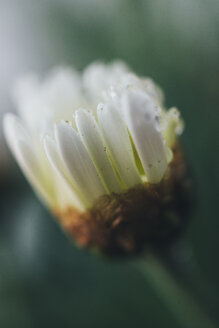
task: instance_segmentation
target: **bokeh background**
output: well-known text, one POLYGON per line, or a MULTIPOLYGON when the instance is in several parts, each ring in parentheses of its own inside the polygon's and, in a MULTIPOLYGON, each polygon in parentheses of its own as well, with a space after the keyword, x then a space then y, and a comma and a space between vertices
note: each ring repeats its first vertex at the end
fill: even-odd
POLYGON ((178 328, 178 324, 135 267, 125 262, 109 262, 80 251, 66 238, 45 208, 41 205, 22 175, 7 149, 2 132, 2 117, 6 111, 15 111, 14 105, 11 100, 11 92, 15 78, 27 72, 34 71, 43 74, 56 65, 69 64, 81 69, 94 60, 110 61, 119 58, 125 61, 138 74, 152 77, 165 90, 167 106, 178 105, 186 124, 186 129, 182 137, 182 141, 195 182, 196 203, 191 222, 185 237, 192 250, 187 255, 193 257, 196 268, 204 278, 217 297, 219 290, 219 267, 218 258, 219 244, 218 187, 219 150, 218 139, 219 103, 219 0, 41 0, 1 0, 0 5, 0 264, 0 327, 43 327, 75 327, 79 328, 90 327, 171 327, 178 328))

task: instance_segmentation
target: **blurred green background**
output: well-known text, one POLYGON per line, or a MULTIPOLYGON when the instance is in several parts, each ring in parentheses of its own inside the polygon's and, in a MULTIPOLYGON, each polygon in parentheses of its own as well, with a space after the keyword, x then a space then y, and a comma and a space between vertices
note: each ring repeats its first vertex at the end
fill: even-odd
MULTIPOLYGON (((101 59, 107 61, 119 58, 125 61, 138 74, 152 77, 164 89, 167 107, 175 105, 179 108, 186 123, 186 129, 181 139, 195 180, 196 204, 186 238, 192 250, 188 255, 193 257, 197 268, 217 295, 219 291, 219 267, 218 258, 219 244, 218 187, 219 150, 218 139, 219 101, 219 0, 84 0, 0 0, 0 120, 5 111, 14 110, 10 97, 11 88, 16 77, 26 72, 33 71, 43 73, 58 64, 70 64, 81 70, 93 60, 101 59)), ((4 142, 1 126, 0 134, 0 327, 55 327, 96 327, 171 327, 178 328, 178 324, 137 270, 126 262, 108 262, 77 250, 64 235, 50 215, 37 199, 8 152, 4 142)))

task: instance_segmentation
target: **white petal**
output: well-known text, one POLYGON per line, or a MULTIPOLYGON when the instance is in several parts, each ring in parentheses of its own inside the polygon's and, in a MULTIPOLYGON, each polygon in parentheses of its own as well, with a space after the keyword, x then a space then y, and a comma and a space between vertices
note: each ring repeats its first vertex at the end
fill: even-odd
POLYGON ((42 199, 51 206, 53 206, 55 201, 52 194, 47 186, 45 185, 41 175, 39 164, 37 158, 33 152, 30 145, 28 143, 30 139, 25 139, 26 132, 24 128, 14 115, 9 114, 4 117, 4 131, 6 138, 11 150, 22 170, 24 174, 33 186, 33 187, 42 199))
POLYGON ((107 65, 101 62, 97 62, 93 63, 86 68, 82 77, 85 90, 90 100, 96 105, 105 98, 108 88, 113 85, 117 84, 120 80, 123 74, 124 74, 128 71, 128 67, 124 63, 120 61, 115 61, 107 65))
POLYGON ((121 192, 121 188, 118 180, 113 171, 113 169, 110 163, 107 155, 107 151, 106 147, 103 142, 99 128, 92 114, 80 108, 76 113, 75 118, 77 127, 80 134, 81 138, 84 143, 93 162, 100 176, 101 177, 108 192, 121 192))
POLYGON ((161 180, 167 168, 167 161, 165 148, 163 140, 157 120, 155 103, 152 100, 145 92, 135 90, 137 91, 130 91, 125 93, 122 100, 122 108, 126 122, 145 171, 148 181, 155 184, 161 180))
POLYGON ((51 121, 56 122, 62 119, 68 120, 72 119, 72 115, 79 106, 86 106, 85 98, 82 94, 81 87, 81 78, 77 72, 67 67, 61 67, 52 71, 45 79, 41 81, 34 75, 28 75, 18 80, 15 86, 14 95, 15 101, 21 116, 28 126, 32 129, 42 129, 45 121, 51 121))
POLYGON ((30 140, 30 136, 28 132, 24 126, 21 120, 15 115, 11 113, 7 113, 4 117, 4 130, 7 141, 10 145, 11 147, 11 143, 16 140, 30 140))
POLYGON ((163 137, 165 141, 167 146, 171 148, 172 147, 173 147, 176 141, 177 137, 177 135, 179 135, 182 133, 184 126, 183 122, 180 117, 180 114, 177 108, 173 107, 174 108, 170 108, 166 113, 165 118, 167 122, 167 125, 163 132, 163 137))
POLYGON ((99 121, 105 141, 109 149, 110 154, 123 183, 127 187, 131 187, 137 184, 142 182, 142 181, 135 165, 133 152, 127 129, 123 122, 121 117, 118 112, 114 107, 112 103, 108 102, 108 103, 99 106, 97 112, 99 121))
POLYGON ((55 143, 50 136, 45 136, 43 142, 45 151, 50 164, 54 170, 56 175, 60 177, 57 187, 57 191, 60 191, 58 197, 63 196, 62 198, 63 200, 61 204, 66 205, 71 205, 75 208, 76 208, 80 211, 86 210, 85 209, 85 204, 81 200, 79 196, 79 191, 77 191, 75 185, 74 187, 70 181, 70 180, 62 162, 59 155, 57 147, 55 143), (63 193, 63 188, 64 190, 64 195, 62 195, 63 193), (64 199, 66 197, 69 199, 64 199), (65 201, 65 203, 63 204, 63 201, 65 201), (62 184, 62 188, 60 184, 62 184))
POLYGON ((93 201, 97 199, 100 195, 105 194, 105 190, 101 182, 97 172, 79 136, 73 128, 65 123, 63 122, 56 125, 55 130, 55 135, 57 142, 59 151, 68 170, 74 182, 85 198, 90 205, 92 205, 93 201))
POLYGON ((13 94, 15 103, 18 111, 20 115, 23 120, 30 128, 34 128, 36 124, 38 124, 39 119, 43 119, 40 114, 39 111, 41 112, 42 105, 40 101, 41 101, 41 87, 40 82, 38 78, 35 74, 29 74, 20 78, 16 81, 13 94))
POLYGON ((42 85, 42 94, 44 103, 51 112, 51 116, 53 121, 68 120, 72 120, 72 115, 76 109, 80 106, 85 106, 86 104, 84 100, 86 98, 82 95, 81 86, 81 79, 79 75, 76 71, 71 68, 67 67, 59 67, 59 68, 51 72, 47 78, 42 85))

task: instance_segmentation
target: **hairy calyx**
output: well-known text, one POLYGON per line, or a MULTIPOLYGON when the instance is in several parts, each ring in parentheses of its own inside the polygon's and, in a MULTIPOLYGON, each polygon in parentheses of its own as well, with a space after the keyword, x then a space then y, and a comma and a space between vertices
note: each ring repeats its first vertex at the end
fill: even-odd
POLYGON ((141 184, 122 193, 113 193, 99 197, 92 207, 83 213, 80 213, 71 208, 67 208, 61 211, 56 209, 54 211, 64 229, 76 242, 79 246, 91 249, 96 249, 108 255, 125 255, 138 253, 148 247, 162 247, 170 242, 178 236, 185 226, 187 220, 187 216, 190 200, 189 194, 190 182, 187 175, 187 171, 182 154, 178 146, 174 151, 173 159, 169 166, 169 170, 163 179, 159 184, 141 184))

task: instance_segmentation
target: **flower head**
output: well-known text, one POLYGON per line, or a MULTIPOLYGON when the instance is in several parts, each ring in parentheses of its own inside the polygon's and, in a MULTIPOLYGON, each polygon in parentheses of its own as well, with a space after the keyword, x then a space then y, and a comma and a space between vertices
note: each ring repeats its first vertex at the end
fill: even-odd
POLYGON ((108 65, 97 63, 92 64, 81 74, 68 68, 58 68, 42 81, 32 74, 18 82, 15 92, 15 98, 20 118, 11 114, 7 114, 4 121, 4 130, 9 145, 22 170, 40 197, 58 217, 62 226, 74 237, 79 245, 97 248, 109 253, 119 253, 134 252, 155 239, 167 239, 181 224, 178 206, 184 184, 185 170, 176 137, 182 132, 183 126, 179 112, 176 108, 166 110, 163 103, 163 92, 149 78, 141 78, 132 73, 122 62, 115 62, 108 65))

